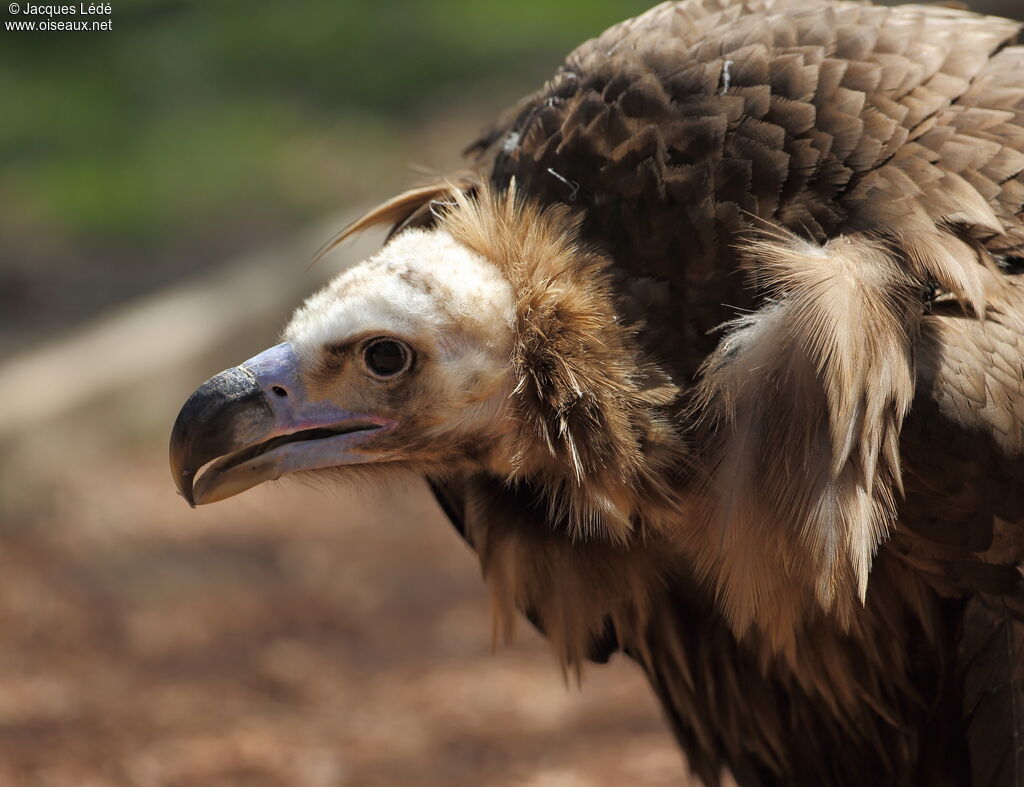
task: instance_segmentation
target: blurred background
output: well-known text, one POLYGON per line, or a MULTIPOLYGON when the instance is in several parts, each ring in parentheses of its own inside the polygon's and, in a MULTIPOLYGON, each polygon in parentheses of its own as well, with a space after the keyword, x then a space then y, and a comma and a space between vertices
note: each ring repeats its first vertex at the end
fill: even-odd
MULTIPOLYGON (((621 661, 590 669, 581 690, 564 682, 544 643, 524 625, 515 645, 492 652, 489 604, 476 562, 421 487, 362 495, 284 482, 260 487, 213 507, 191 511, 175 494, 166 465, 166 441, 176 410, 199 381, 269 345, 295 305, 324 279, 374 249, 381 238, 368 237, 306 272, 311 253, 353 215, 430 172, 458 167, 460 150, 503 108, 539 85, 574 45, 649 5, 641 0, 520 0, 514 2, 359 0, 244 3, 225 0, 113 0, 110 31, 27 33, 0 29, 0 707, 0 785, 600 785, 680 783, 681 761, 639 672, 621 661)), ((974 8, 1011 15, 1020 0, 987 0, 974 8)))

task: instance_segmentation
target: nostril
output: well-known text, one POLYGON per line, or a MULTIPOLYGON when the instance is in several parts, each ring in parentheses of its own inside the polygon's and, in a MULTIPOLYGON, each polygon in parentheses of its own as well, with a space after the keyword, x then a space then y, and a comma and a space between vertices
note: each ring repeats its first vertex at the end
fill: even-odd
POLYGON ((288 391, 283 387, 278 385, 274 385, 271 389, 274 394, 279 397, 288 397, 288 391))

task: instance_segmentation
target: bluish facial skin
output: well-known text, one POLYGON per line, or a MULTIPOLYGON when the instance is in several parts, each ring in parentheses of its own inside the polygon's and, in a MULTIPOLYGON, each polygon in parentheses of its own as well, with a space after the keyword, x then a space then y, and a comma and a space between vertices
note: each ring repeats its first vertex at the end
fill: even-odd
POLYGON ((192 506, 220 501, 263 482, 292 472, 384 460, 388 457, 364 448, 370 438, 395 428, 396 422, 376 415, 349 411, 327 399, 312 399, 299 374, 300 359, 288 342, 277 345, 250 359, 207 380, 185 401, 172 430, 170 449, 171 468, 180 494, 192 506), (212 464, 196 478, 206 463, 212 464))

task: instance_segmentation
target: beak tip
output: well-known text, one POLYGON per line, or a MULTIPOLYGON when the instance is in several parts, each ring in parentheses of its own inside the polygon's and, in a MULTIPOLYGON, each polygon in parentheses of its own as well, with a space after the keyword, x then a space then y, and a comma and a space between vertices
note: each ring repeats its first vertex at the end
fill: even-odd
POLYGON ((177 493, 192 509, 196 509, 193 486, 190 478, 186 476, 178 479, 177 493))
MULTIPOLYGON (((272 413, 264 394, 251 373, 239 367, 233 367, 213 376, 192 393, 181 408, 171 430, 169 450, 170 470, 179 494, 191 508, 197 507, 196 475, 208 462, 234 450, 240 438, 238 432, 263 427, 272 421, 272 413)), ((200 490, 199 503, 208 502, 200 490)))
POLYGON ((193 471, 183 467, 181 461, 174 461, 177 459, 172 451, 171 464, 171 471, 175 484, 177 494, 193 509, 196 507, 194 489, 194 482, 193 471))

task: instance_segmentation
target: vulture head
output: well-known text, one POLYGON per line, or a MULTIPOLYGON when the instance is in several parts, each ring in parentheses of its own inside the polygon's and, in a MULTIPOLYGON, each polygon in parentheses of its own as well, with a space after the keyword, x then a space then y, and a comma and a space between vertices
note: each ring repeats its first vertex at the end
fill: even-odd
POLYGON ((512 340, 513 297, 509 283, 488 262, 443 231, 412 230, 396 238, 381 253, 336 278, 299 308, 277 345, 210 379, 188 400, 175 431, 172 458, 183 494, 191 502, 205 504, 229 497, 262 482, 293 472, 368 465, 432 472, 451 462, 487 461, 486 449, 500 439, 510 384, 507 362, 512 340), (211 460, 213 464, 193 482, 193 473, 211 460))
MULTIPOLYGON (((552 505, 565 506, 574 528, 620 538, 632 528, 637 503, 672 495, 660 486, 666 476, 652 467, 650 445, 665 444, 661 463, 671 466, 670 452, 679 448, 677 435, 660 410, 674 399, 675 389, 648 364, 642 369, 629 329, 618 324, 611 298, 605 258, 579 241, 575 218, 563 207, 540 209, 519 199, 514 187, 499 195, 483 188, 471 194, 456 190, 431 226, 405 229, 393 236, 378 254, 341 274, 297 310, 276 345, 204 382, 185 403, 172 430, 170 464, 180 493, 191 505, 213 503, 287 474, 310 472, 350 475, 414 473, 434 480, 482 472, 507 482, 536 481, 552 505)), ((361 220, 350 232, 394 217, 383 209, 361 220)))

